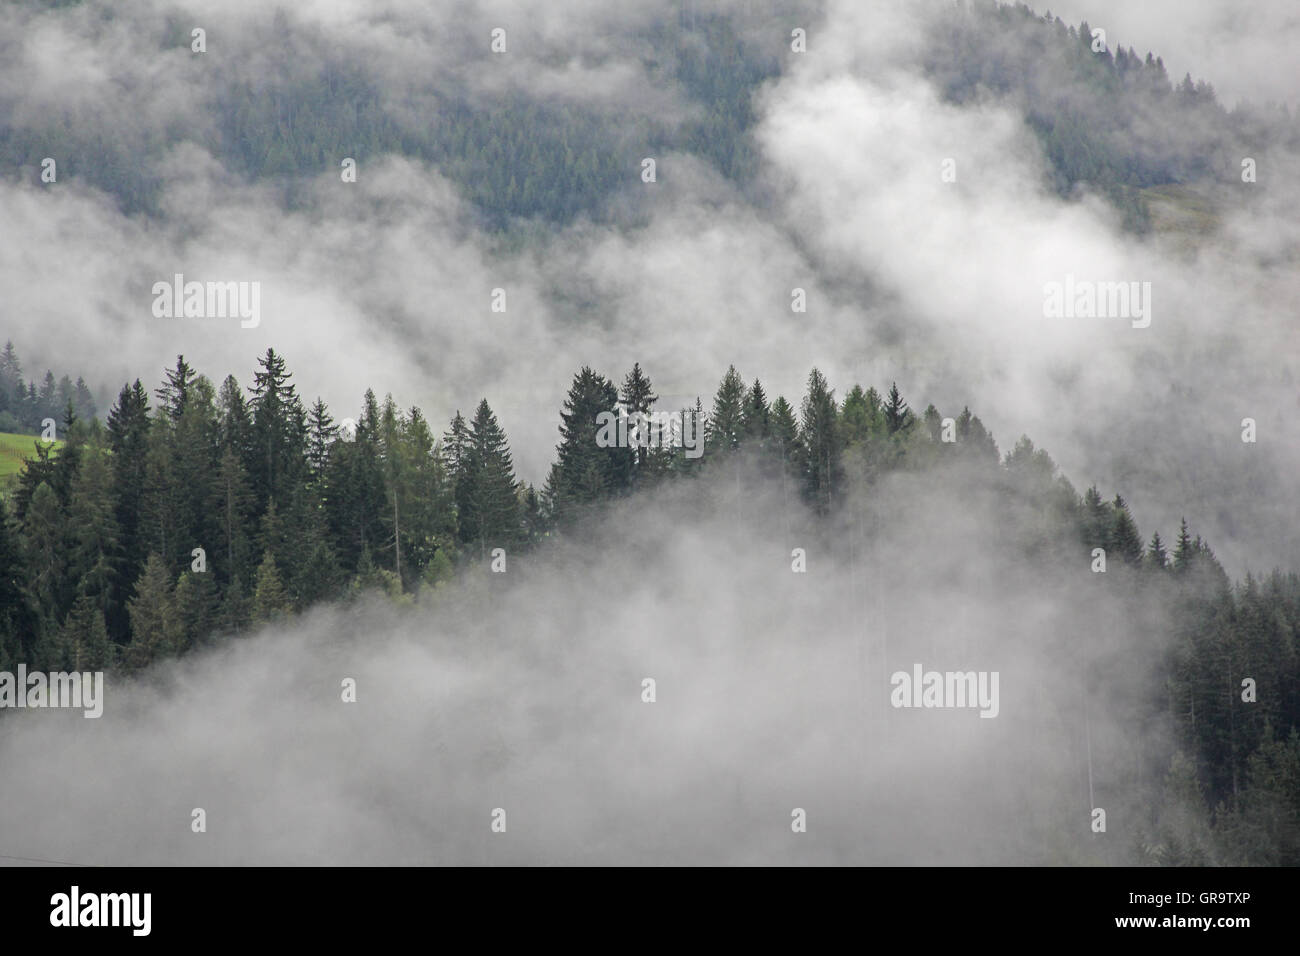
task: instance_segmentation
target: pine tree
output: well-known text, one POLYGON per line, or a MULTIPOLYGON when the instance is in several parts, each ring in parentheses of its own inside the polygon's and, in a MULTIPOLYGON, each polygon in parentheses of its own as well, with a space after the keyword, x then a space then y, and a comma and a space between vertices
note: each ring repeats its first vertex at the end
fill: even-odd
POLYGON ((12 671, 18 662, 32 662, 34 655, 37 623, 35 610, 32 605, 26 585, 27 567, 22 551, 12 529, 4 500, 0 497, 0 670, 12 671))
POLYGON ((219 443, 222 450, 229 449, 241 459, 241 463, 249 461, 253 453, 252 444, 252 418, 241 387, 233 375, 228 375, 223 381, 217 396, 217 408, 219 420, 219 443))
POLYGON ((906 428, 911 424, 912 416, 907 404, 902 398, 896 383, 892 383, 883 411, 888 434, 893 435, 906 428))
POLYGON ((181 636, 181 624, 176 610, 171 575, 159 555, 153 553, 148 557, 142 574, 135 587, 135 595, 128 604, 132 636, 130 645, 126 648, 125 661, 129 668, 138 670, 147 666, 156 659, 174 654, 179 647, 181 636))
POLYGON ((178 635, 177 650, 182 653, 206 642, 217 627, 220 617, 220 597, 212 571, 198 572, 188 570, 181 575, 174 592, 174 603, 177 616, 178 635))
POLYGON ((999 459, 998 449, 992 437, 987 431, 978 417, 972 415, 967 406, 957 420, 957 435, 959 444, 966 455, 995 465, 999 459))
POLYGON ((57 383, 51 371, 47 370, 39 392, 36 398, 36 421, 32 424, 42 424, 48 420, 58 421, 61 411, 57 399, 57 383))
POLYGON ((89 597, 100 612, 106 615, 114 605, 114 584, 119 576, 120 553, 119 534, 111 496, 112 476, 110 461, 100 448, 92 446, 75 481, 69 507, 70 547, 68 563, 68 576, 81 595, 89 597))
POLYGON ((80 420, 88 422, 96 418, 97 410, 94 398, 82 377, 78 377, 75 387, 74 400, 77 416, 80 420))
MULTIPOLYGON (((640 416, 639 432, 646 439, 656 439, 649 416, 658 397, 654 392, 650 380, 642 371, 638 361, 625 378, 619 397, 629 416, 640 416)), ((653 441, 643 440, 638 442, 632 454, 632 485, 642 484, 650 475, 652 460, 651 449, 645 446, 653 441)))
POLYGON ((124 386, 108 416, 107 433, 112 459, 111 495, 118 534, 120 562, 112 584, 111 596, 105 610, 110 636, 119 645, 127 643, 129 636, 129 620, 126 607, 134 592, 133 583, 139 575, 146 557, 142 523, 146 485, 146 462, 151 426, 147 393, 138 378, 132 386, 124 386))
POLYGON ((251 432, 252 455, 246 465, 260 513, 272 498, 287 502, 306 468, 306 414, 283 358, 271 348, 259 361, 260 370, 254 373, 251 432))
POLYGON ((310 542, 300 573, 293 586, 298 606, 304 609, 321 602, 335 599, 341 592, 343 583, 341 570, 335 554, 327 541, 323 537, 310 542))
POLYGON ((234 448, 227 445, 222 451, 213 485, 210 511, 215 519, 215 535, 211 555, 218 579, 224 583, 236 582, 248 587, 252 578, 252 545, 249 532, 253 503, 253 498, 241 460, 234 448))
POLYGON ((706 434, 706 448, 715 453, 737 447, 743 434, 745 386, 734 366, 729 367, 715 395, 712 414, 709 418, 706 434))
POLYGON ((56 496, 49 484, 42 482, 35 490, 23 521, 23 536, 31 590, 43 635, 52 633, 52 627, 59 622, 67 593, 65 567, 67 551, 67 528, 56 496))
POLYGON ((307 446, 307 455, 308 467, 313 483, 318 485, 323 481, 330 450, 337 438, 339 431, 322 399, 318 397, 311 407, 308 418, 309 436, 307 446))
POLYGON ((1182 574, 1189 570, 1195 555, 1192 539, 1189 533, 1186 519, 1182 517, 1173 560, 1173 569, 1178 573, 1182 574))
POLYGON ((840 415, 843 437, 846 445, 861 444, 867 442, 872 436, 875 409, 860 385, 854 385, 842 404, 840 415))
POLYGON ((1165 570, 1168 565, 1168 554, 1157 530, 1153 535, 1146 556, 1146 565, 1153 570, 1165 570))
POLYGON ((22 368, 17 354, 11 341, 6 341, 3 351, 0 355, 0 388, 11 401, 18 399, 22 391, 22 368))
POLYGON ((521 517, 517 492, 517 483, 506 438, 487 402, 483 398, 470 425, 470 441, 465 467, 465 479, 457 490, 462 538, 467 542, 478 541, 481 554, 490 548, 511 546, 519 540, 521 529, 521 517))
POLYGON ((179 420, 188 403, 190 389, 197 375, 194 370, 184 359, 183 355, 178 355, 176 369, 166 370, 164 383, 156 392, 159 411, 174 421, 179 420))
POLYGON ((1141 565, 1145 551, 1136 525, 1124 500, 1117 494, 1113 504, 1114 516, 1111 532, 1112 547, 1125 563, 1134 567, 1141 565))
POLYGON ((772 403, 771 422, 771 433, 774 445, 785 465, 792 465, 803 458, 798 426, 793 409, 781 395, 772 403))
POLYGON ((116 663, 115 646, 110 642, 103 612, 88 595, 82 594, 74 603, 64 624, 61 643, 66 650, 66 665, 76 671, 100 671, 110 668, 116 663))
POLYGON ((771 410, 768 404, 765 392, 760 380, 756 379, 745 396, 742 418, 742 433, 745 438, 763 440, 769 438, 771 431, 771 410))
POLYGON ((619 396, 612 382, 585 366, 575 377, 564 403, 559 430, 562 439, 544 492, 558 521, 563 525, 577 506, 594 502, 622 490, 629 474, 630 454, 627 448, 603 447, 596 441, 599 432, 598 415, 615 412, 619 396))
POLYGON ((253 596, 251 612, 251 622, 257 625, 278 621, 288 614, 291 609, 290 599, 285 589, 273 555, 268 551, 264 555, 256 576, 256 586, 253 596))
POLYGON ((829 511, 842 484, 841 452, 837 408, 833 393, 821 372, 814 368, 809 375, 808 390, 802 404, 800 441, 804 455, 803 466, 803 488, 805 497, 821 514, 829 511))
POLYGON ((335 552, 344 571, 350 573, 358 568, 362 553, 378 545, 387 537, 382 518, 391 506, 385 484, 379 429, 379 414, 372 390, 367 390, 363 403, 363 411, 352 440, 337 442, 326 465, 326 484, 330 491, 325 502, 325 510, 335 552))
POLYGON ((449 478, 454 484, 459 482, 464 472, 464 465, 469 444, 469 426, 458 408, 451 422, 448 431, 444 434, 442 444, 442 455, 449 478))
POLYGON ((403 583, 413 586, 422 578, 424 569, 439 551, 454 547, 456 528, 453 487, 447 476, 443 452, 437 445, 427 422, 419 408, 412 408, 409 413, 398 418, 391 453, 397 457, 398 465, 392 471, 389 492, 394 501, 394 532, 400 530, 403 583))
POLYGON ((1083 500, 1084 509, 1083 518, 1083 539, 1086 547, 1090 550, 1097 548, 1110 548, 1110 531, 1111 517, 1110 510, 1094 484, 1085 493, 1083 500))

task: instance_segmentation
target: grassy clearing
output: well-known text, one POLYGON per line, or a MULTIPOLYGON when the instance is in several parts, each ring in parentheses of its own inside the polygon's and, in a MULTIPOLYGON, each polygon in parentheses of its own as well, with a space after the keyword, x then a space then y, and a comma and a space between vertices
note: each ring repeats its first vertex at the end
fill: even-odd
MULTIPOLYGON (((0 433, 0 490, 10 490, 16 482, 18 474, 26 461, 35 457, 35 443, 39 440, 38 436, 12 433, 0 433)), ((56 451, 64 443, 58 440, 55 444, 56 451)))

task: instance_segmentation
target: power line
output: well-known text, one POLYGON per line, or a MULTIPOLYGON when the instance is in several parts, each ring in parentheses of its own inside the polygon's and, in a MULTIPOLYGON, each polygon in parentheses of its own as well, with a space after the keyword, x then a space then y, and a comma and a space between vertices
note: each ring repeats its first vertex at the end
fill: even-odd
POLYGON ((96 864, 89 864, 61 861, 56 861, 38 858, 32 858, 2 854, 0 854, 0 859, 4 859, 25 862, 42 863, 61 866, 82 867, 88 867, 93 868, 101 865, 96 864))

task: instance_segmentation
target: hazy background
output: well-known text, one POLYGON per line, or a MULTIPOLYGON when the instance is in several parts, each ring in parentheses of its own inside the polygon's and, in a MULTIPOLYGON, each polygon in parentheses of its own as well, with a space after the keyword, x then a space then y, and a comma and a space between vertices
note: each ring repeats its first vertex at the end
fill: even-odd
MULTIPOLYGON (((366 386, 423 409, 437 426, 486 395, 508 433, 521 478, 541 484, 553 455, 560 402, 581 365, 619 378, 639 360, 668 408, 710 397, 728 364, 797 404, 810 366, 821 367, 841 398, 852 384, 899 385, 918 412, 931 402, 953 417, 968 404, 1007 451, 1022 432, 1047 449, 1077 485, 1125 495, 1143 534, 1172 539, 1184 514, 1233 573, 1300 565, 1296 354, 1298 213, 1295 157, 1257 156, 1269 203, 1227 183, 1223 230, 1197 244, 1128 237, 1101 199, 1066 203, 1040 185, 1044 161, 1018 116, 996 105, 946 106, 918 68, 921 5, 850 1, 813 5, 730 4, 744 30, 779 53, 782 73, 757 94, 760 178, 745 192, 690 155, 658 154, 658 183, 641 184, 638 144, 628 144, 628 187, 605 219, 530 231, 522 243, 488 230, 438 168, 394 155, 362 162, 357 184, 340 183, 337 156, 322 167, 304 206, 287 209, 275 184, 245 182, 192 143, 173 148, 152 171, 165 183, 164 217, 131 216, 72 178, 42 187, 36 169, 0 182, 0 286, 6 323, 28 373, 84 374, 106 410, 123 381, 140 377, 150 389, 179 352, 208 376, 250 382, 255 358, 270 345, 284 355, 304 397, 324 396, 336 417, 355 414, 366 386), (150 285, 173 276, 262 282, 262 322, 153 319, 150 285), (1042 286, 1065 277, 1153 283, 1154 321, 1042 318, 1042 286), (788 54, 791 26, 809 29, 808 54, 788 54), (1240 442, 1240 420, 1259 420, 1259 444, 1240 442), (790 289, 807 290, 808 314, 791 314, 790 289), (507 289, 508 313, 488 311, 493 287, 507 289), (940 183, 940 161, 955 158, 959 181, 940 183)), ((82 862, 1053 862, 1053 846, 1089 853, 1081 685, 1061 654, 1084 629, 1124 646, 1129 636, 1078 583, 1038 581, 1002 551, 986 511, 948 506, 950 487, 880 490, 880 528, 807 545, 770 522, 761 501, 707 508, 692 490, 628 504, 599 535, 512 565, 507 586, 418 610, 330 610, 162 671, 153 690, 110 685, 102 721, 46 711, 0 722, 0 852, 82 862), (939 669, 1001 670, 1002 716, 887 710, 888 672, 918 660, 939 669), (808 575, 790 574, 793 546, 810 547, 808 575), (208 810, 208 835, 189 833, 190 808, 208 810), (808 809, 809 834, 790 834, 790 809, 808 809), (359 703, 339 703, 342 677, 358 678, 359 703), (487 829, 495 806, 509 811, 508 836, 487 829), (659 680, 659 703, 640 703, 644 676, 659 680)), ((213 86, 313 74, 325 53, 360 64, 414 123, 438 123, 433 92, 450 83, 488 99, 511 87, 673 125, 696 107, 640 67, 635 29, 658 17, 691 16, 678 4, 306 2, 274 14, 260 2, 136 2, 17 14, 0 27, 0 115, 17 126, 53 114, 125 141, 164 128, 202 128, 213 86), (206 58, 159 44, 169 21, 208 29, 206 58), (509 55, 487 53, 489 30, 508 28, 509 55)), ((1225 96, 1294 101, 1296 17, 1284 4, 1066 2, 1051 10, 1107 28, 1109 42, 1162 53, 1175 81, 1188 69, 1225 96)), ((1094 764, 1126 759, 1126 711, 1092 706, 1094 764)))

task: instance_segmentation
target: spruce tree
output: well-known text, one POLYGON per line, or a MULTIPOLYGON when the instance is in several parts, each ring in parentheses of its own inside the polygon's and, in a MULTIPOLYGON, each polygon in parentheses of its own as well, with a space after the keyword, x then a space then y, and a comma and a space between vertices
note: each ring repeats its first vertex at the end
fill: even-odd
POLYGON ((560 443, 557 447, 557 459, 552 467, 545 493, 556 517, 562 524, 568 520, 577 506, 591 503, 624 489, 629 472, 630 450, 611 444, 604 448, 596 441, 599 433, 598 417, 603 413, 615 413, 619 395, 613 383, 585 366, 575 377, 561 411, 560 443))
POLYGON ((111 496, 119 539, 119 564, 111 588, 111 597, 106 608, 106 621, 111 638, 120 646, 128 642, 130 629, 126 606, 134 592, 132 586, 145 562, 146 548, 142 524, 147 476, 147 455, 151 425, 147 392, 138 379, 130 386, 123 386, 107 420, 107 435, 112 458, 111 496))
POLYGON ((23 538, 31 590, 42 634, 48 636, 61 619, 61 611, 65 603, 67 584, 64 571, 67 557, 68 529, 56 496, 49 484, 42 482, 35 490, 23 521, 23 538))
POLYGON ((907 404, 902 398, 895 381, 891 386, 888 396, 884 404, 883 413, 888 434, 893 435, 909 426, 912 416, 907 404))
POLYGON ((638 484, 648 477, 652 461, 651 449, 647 445, 655 438, 654 427, 649 419, 658 396, 654 393, 650 380, 642 371, 638 361, 625 378, 619 397, 629 416, 640 416, 639 423, 640 440, 632 451, 632 484, 638 484))
POLYGON ((185 571, 177 582, 173 596, 178 629, 177 650, 182 653, 206 642, 217 628, 220 620, 220 597, 213 573, 210 569, 204 572, 185 571))
POLYGON ((1083 540, 1089 550, 1097 548, 1109 549, 1110 545, 1110 533, 1111 515, 1109 507, 1101 497, 1095 484, 1085 492, 1083 500, 1084 509, 1083 516, 1083 540))
POLYGON ((137 670, 146 667, 156 659, 174 654, 178 650, 182 637, 181 623, 176 609, 171 574, 159 555, 154 552, 146 561, 143 572, 135 587, 135 595, 128 604, 132 635, 131 642, 125 653, 125 662, 128 668, 137 670))
POLYGON ((1168 554, 1157 530, 1153 535, 1146 554, 1146 565, 1153 570, 1165 570, 1168 565, 1168 554))
POLYGON ((520 539, 521 519, 516 480, 506 437, 485 399, 480 402, 470 426, 470 440, 463 484, 458 490, 460 525, 463 538, 466 542, 478 542, 481 555, 491 548, 512 546, 520 539))
POLYGON ((183 355, 178 355, 176 368, 164 371, 164 383, 156 392, 159 412, 174 421, 178 421, 187 407, 190 390, 198 374, 184 359, 183 355))
POLYGON ((11 524, 4 499, 0 497, 0 670, 12 671, 17 662, 32 662, 36 635, 36 614, 31 602, 27 587, 28 567, 11 524))
POLYGON ((745 438, 763 440, 769 437, 771 430, 771 410, 768 404, 765 391, 759 380, 755 379, 745 396, 743 409, 741 430, 745 438))
POLYGON ((323 482, 330 450, 338 436, 339 430, 322 399, 318 397, 311 407, 308 417, 308 430, 307 457, 308 467, 312 482, 318 486, 323 482))
POLYGON ((842 479, 841 455, 842 446, 839 434, 838 412, 833 393, 821 372, 814 367, 809 376, 807 393, 802 403, 800 439, 802 453, 803 489, 805 497, 821 514, 829 511, 840 490, 842 479))
POLYGON ((793 409, 783 396, 778 396, 771 407, 771 433, 774 446, 784 465, 791 466, 802 460, 803 454, 800 442, 799 430, 793 409))
POLYGON ((1182 518, 1173 558, 1173 569, 1180 574, 1189 570, 1195 556, 1195 551, 1185 518, 1182 518))
POLYGON ((254 625, 259 625, 279 621, 291 611, 291 602, 285 589, 273 555, 268 551, 264 555, 256 576, 256 585, 252 600, 251 621, 254 625))
POLYGON ((730 450, 738 445, 743 435, 743 425, 745 388, 744 383, 734 366, 729 367, 715 395, 712 413, 709 418, 706 433, 706 448, 713 453, 730 450))
POLYGON ((66 666, 76 671, 101 671, 112 667, 116 663, 115 646, 110 642, 102 610, 87 594, 81 594, 74 603, 63 626, 62 645, 65 650, 66 666))
POLYGON ((840 414, 845 445, 861 444, 867 442, 871 437, 875 410, 861 386, 855 384, 842 403, 840 414))
POLYGON ((259 361, 259 371, 255 372, 252 393, 251 454, 246 466, 260 513, 273 496, 286 503, 306 468, 306 414, 283 358, 270 349, 259 361))
POLYGON ((1145 551, 1136 525, 1124 500, 1117 494, 1113 504, 1114 517, 1111 532, 1111 539, 1113 550, 1128 565, 1136 567, 1142 564, 1145 551))

